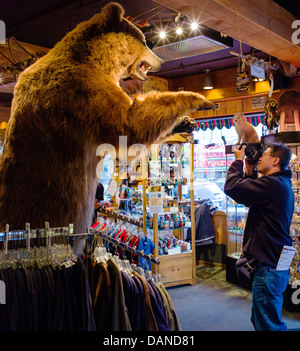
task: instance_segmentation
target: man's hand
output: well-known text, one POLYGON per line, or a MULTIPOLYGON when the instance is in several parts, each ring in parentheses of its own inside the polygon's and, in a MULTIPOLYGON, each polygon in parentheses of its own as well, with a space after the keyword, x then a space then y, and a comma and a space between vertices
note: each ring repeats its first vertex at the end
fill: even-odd
POLYGON ((245 151, 246 145, 243 145, 243 147, 241 149, 237 148, 234 150, 234 153, 236 160, 242 160, 242 162, 245 156, 245 151))

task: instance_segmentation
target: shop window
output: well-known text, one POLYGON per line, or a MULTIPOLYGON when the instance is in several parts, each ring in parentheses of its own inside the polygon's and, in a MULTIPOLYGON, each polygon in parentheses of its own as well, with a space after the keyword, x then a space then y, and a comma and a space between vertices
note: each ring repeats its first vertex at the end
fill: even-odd
MULTIPOLYGON (((223 191, 227 170, 229 166, 235 159, 233 154, 225 155, 225 144, 231 145, 237 143, 238 137, 231 118, 222 119, 218 119, 202 120, 198 122, 200 130, 194 133, 194 137, 197 143, 194 148, 195 152, 194 159, 195 200, 200 200, 209 199, 217 206, 219 210, 226 211, 226 197, 223 191)), ((254 127, 260 139, 263 132, 262 115, 251 115, 246 117, 254 127)))

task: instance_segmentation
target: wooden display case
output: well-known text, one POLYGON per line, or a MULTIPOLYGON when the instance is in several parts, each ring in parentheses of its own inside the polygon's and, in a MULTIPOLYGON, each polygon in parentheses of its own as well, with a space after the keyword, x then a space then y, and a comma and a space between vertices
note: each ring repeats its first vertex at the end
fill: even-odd
MULTIPOLYGON (((190 187, 190 208, 191 230, 191 252, 184 252, 172 255, 160 255, 158 250, 159 244, 158 213, 153 215, 153 241, 155 245, 154 256, 159 258, 161 264, 152 266, 153 273, 158 273, 162 276, 162 281, 166 287, 178 285, 189 284, 194 285, 196 282, 196 271, 195 256, 196 252, 195 247, 195 229, 194 194, 194 142, 193 135, 178 135, 165 142, 168 144, 177 143, 190 143, 189 166, 189 171, 190 177, 189 181, 190 187)), ((183 238, 183 229, 173 229, 173 235, 182 241, 183 238)), ((179 200, 181 200, 182 192, 182 186, 178 185, 178 192, 179 200)), ((152 155, 152 159, 156 159, 157 155, 152 155)))

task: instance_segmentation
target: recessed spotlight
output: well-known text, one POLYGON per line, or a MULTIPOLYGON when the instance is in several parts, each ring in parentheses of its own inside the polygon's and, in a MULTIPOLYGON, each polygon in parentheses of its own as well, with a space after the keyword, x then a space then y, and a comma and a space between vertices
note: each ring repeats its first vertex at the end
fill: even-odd
POLYGON ((181 26, 180 28, 179 26, 176 30, 176 34, 179 35, 183 33, 181 26))
POLYGON ((191 24, 191 28, 192 30, 196 30, 198 27, 198 23, 196 22, 192 22, 191 24))
POLYGON ((163 31, 162 30, 159 34, 160 38, 163 39, 166 37, 166 33, 163 31))

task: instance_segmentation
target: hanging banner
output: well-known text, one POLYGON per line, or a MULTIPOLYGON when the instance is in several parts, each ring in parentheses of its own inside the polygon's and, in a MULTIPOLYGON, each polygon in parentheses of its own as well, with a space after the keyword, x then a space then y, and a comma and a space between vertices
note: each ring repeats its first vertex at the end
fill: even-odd
MULTIPOLYGON (((198 126, 201 130, 206 131, 207 129, 214 130, 215 128, 220 129, 224 128, 230 129, 233 125, 234 127, 234 122, 233 117, 227 117, 225 118, 220 118, 203 121, 197 121, 198 126)), ((261 123, 263 123, 263 119, 262 115, 256 115, 248 116, 250 115, 246 116, 248 122, 252 124, 252 125, 256 127, 257 126, 261 123)), ((262 100, 260 100, 261 105, 262 104, 262 100)))

